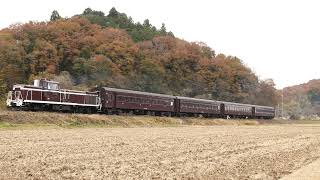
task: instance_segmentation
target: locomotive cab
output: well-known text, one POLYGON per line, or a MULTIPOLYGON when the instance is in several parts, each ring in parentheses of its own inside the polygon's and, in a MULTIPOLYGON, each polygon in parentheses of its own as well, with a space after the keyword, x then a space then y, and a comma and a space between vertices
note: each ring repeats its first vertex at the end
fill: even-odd
POLYGON ((59 82, 46 80, 46 79, 38 79, 34 80, 34 85, 35 87, 39 87, 43 89, 54 90, 59 90, 60 88, 59 82))

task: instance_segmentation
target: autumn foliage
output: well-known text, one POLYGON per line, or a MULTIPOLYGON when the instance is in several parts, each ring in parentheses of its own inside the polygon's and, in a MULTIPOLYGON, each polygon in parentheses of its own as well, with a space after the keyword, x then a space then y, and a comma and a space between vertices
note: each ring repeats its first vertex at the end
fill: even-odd
POLYGON ((309 82, 298 85, 287 87, 282 90, 284 91, 278 91, 278 93, 282 95, 283 93, 283 112, 284 116, 287 116, 292 118, 296 118, 307 117, 311 115, 316 115, 320 116, 320 80, 318 79, 313 79, 315 80, 310 80, 309 82))
POLYGON ((14 25, 0 31, 0 85, 2 93, 6 92, 16 83, 30 83, 32 79, 38 77, 59 78, 70 82, 63 82, 68 85, 73 84, 73 88, 84 89, 98 85, 185 96, 267 105, 276 105, 276 97, 274 84, 260 81, 250 68, 246 67, 239 58, 220 54, 216 55, 214 51, 204 43, 190 42, 174 37, 173 33, 167 31, 164 24, 158 29, 145 20, 143 24, 136 23, 124 13, 120 13, 112 8, 107 16, 102 11, 95 11, 88 8, 82 14, 69 18, 61 18, 58 13, 54 12, 49 22, 32 22, 14 25))

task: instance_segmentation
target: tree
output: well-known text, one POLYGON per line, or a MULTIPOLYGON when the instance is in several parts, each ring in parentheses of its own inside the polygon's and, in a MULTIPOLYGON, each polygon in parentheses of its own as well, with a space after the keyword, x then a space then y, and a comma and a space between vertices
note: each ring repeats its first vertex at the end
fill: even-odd
POLYGON ((135 89, 137 89, 143 91, 159 93, 166 93, 166 87, 164 83, 163 84, 164 78, 164 71, 163 67, 159 64, 150 59, 145 59, 140 62, 139 69, 137 73, 138 74, 136 78, 135 79, 135 89))
POLYGON ((145 21, 144 19, 143 25, 144 27, 149 28, 151 27, 151 25, 148 19, 146 19, 145 21))
POLYGON ((85 15, 92 14, 92 12, 93 12, 91 8, 86 8, 83 12, 82 14, 85 15))
POLYGON ((164 23, 162 23, 162 25, 160 29, 160 34, 162 35, 166 35, 167 34, 166 29, 166 27, 164 23))
POLYGON ((275 106, 277 105, 279 97, 278 96, 276 92, 275 85, 275 84, 272 79, 267 79, 263 81, 260 81, 259 85, 257 89, 257 93, 255 98, 257 103, 258 104, 262 105, 275 106))
POLYGON ((201 49, 203 56, 209 59, 211 59, 215 57, 215 51, 210 48, 206 43, 202 42, 195 42, 195 44, 201 47, 201 49))
POLYGON ((55 21, 59 19, 61 19, 61 17, 58 12, 57 10, 54 10, 51 15, 50 20, 51 21, 55 21))
POLYGON ((109 12, 108 18, 109 17, 116 17, 120 14, 119 13, 115 8, 116 7, 112 7, 109 12))
POLYGON ((307 95, 310 101, 313 105, 318 104, 320 103, 320 90, 316 88, 314 88, 310 89, 308 92, 307 90, 307 95))

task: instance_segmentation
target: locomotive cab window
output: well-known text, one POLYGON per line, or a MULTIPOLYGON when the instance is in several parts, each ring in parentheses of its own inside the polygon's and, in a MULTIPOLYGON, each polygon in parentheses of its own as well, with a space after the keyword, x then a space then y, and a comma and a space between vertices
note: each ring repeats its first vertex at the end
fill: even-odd
POLYGON ((59 84, 59 82, 51 81, 49 81, 45 79, 42 79, 38 80, 34 80, 34 86, 39 87, 41 87, 45 89, 54 90, 58 90, 60 89, 59 84))
POLYGON ((50 90, 59 90, 59 84, 58 83, 48 82, 47 86, 48 84, 47 88, 50 90))

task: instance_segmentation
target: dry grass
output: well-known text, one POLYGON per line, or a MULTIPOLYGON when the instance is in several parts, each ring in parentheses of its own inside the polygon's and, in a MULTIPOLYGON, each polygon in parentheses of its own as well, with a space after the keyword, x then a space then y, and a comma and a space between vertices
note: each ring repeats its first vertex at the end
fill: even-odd
POLYGON ((99 127, 156 127, 179 126, 191 125, 192 126, 203 126, 226 125, 259 125, 282 124, 316 124, 320 123, 320 121, 314 121, 312 120, 308 121, 276 120, 257 120, 235 119, 228 119, 230 120, 222 119, 194 118, 161 117, 153 116, 125 116, 97 114, 77 114, 67 113, 45 112, 12 111, 6 110, 0 110, 0 128, 32 127, 43 126, 53 126, 51 125, 62 127, 86 127, 90 126, 99 127))
POLYGON ((58 113, 52 112, 37 112, 15 111, 2 110, 0 113, 0 127, 14 127, 23 125, 28 124, 38 125, 45 124, 51 124, 63 127, 81 127, 94 126, 117 127, 157 127, 172 126, 195 125, 205 126, 218 125, 256 125, 261 124, 256 120, 233 120, 217 119, 195 118, 183 118, 167 117, 145 116, 120 116, 114 115, 92 114, 91 115, 85 114, 58 113))

